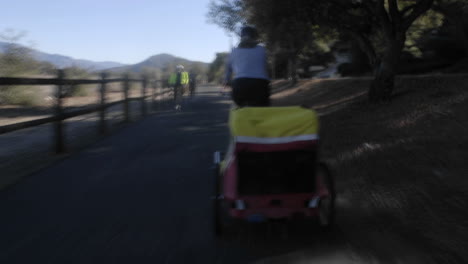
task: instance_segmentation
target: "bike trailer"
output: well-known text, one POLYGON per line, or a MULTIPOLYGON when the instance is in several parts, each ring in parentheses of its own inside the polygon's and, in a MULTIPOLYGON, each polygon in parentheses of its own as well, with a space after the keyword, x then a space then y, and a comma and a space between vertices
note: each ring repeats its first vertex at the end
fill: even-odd
POLYGON ((301 107, 247 107, 231 110, 229 120, 229 124, 232 140, 223 162, 219 152, 215 153, 216 174, 215 212, 218 229, 220 225, 220 214, 224 213, 231 217, 256 222, 271 219, 303 217, 317 217, 322 218, 323 225, 327 226, 331 223, 333 216, 334 196, 333 183, 327 167, 322 163, 318 163, 319 121, 315 111, 301 107))

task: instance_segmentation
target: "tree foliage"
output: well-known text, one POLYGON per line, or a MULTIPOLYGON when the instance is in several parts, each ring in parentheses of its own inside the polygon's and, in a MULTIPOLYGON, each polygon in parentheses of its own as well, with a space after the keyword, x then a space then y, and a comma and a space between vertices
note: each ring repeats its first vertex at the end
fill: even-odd
POLYGON ((244 1, 240 0, 212 0, 209 5, 209 10, 207 15, 208 21, 217 25, 224 29, 226 32, 231 33, 239 32, 240 27, 244 24, 246 24, 246 18, 244 1))
POLYGON ((208 82, 213 82, 221 84, 224 80, 224 75, 226 60, 228 56, 228 53, 217 53, 216 56, 215 60, 211 63, 209 68, 208 71, 208 82))
MULTIPOLYGON (((316 43, 317 37, 312 33, 318 28, 331 33, 336 31, 342 36, 350 36, 363 52, 374 71, 375 79, 369 90, 369 97, 372 102, 390 99, 393 90, 394 80, 401 56, 407 44, 416 56, 419 51, 416 46, 416 41, 424 33, 432 27, 440 26, 440 16, 434 15, 420 18, 432 7, 434 0, 293 0, 289 1, 273 0, 220 0, 213 2, 209 15, 213 21, 227 30, 234 31, 235 26, 245 22, 255 25, 259 29, 268 48, 274 54, 279 50, 287 53, 290 60, 294 62, 304 49, 318 48, 311 43, 316 43)), ((463 0, 439 0, 437 1, 460 2, 463 0)))
POLYGON ((220 26, 228 32, 238 34, 240 26, 247 24, 254 25, 259 30, 261 41, 265 43, 270 55, 270 64, 272 68, 273 77, 278 72, 283 73, 275 65, 285 65, 289 70, 288 76, 295 77, 295 69, 298 64, 297 59, 307 45, 309 50, 316 48, 320 45, 308 45, 313 44, 313 26, 310 21, 308 11, 308 1, 304 0, 283 1, 279 0, 219 0, 211 2, 210 9, 207 15, 210 21, 220 26))
MULTIPOLYGON (((2 32, 0 32, 0 40, 7 43, 0 55, 0 77, 18 77, 34 75, 47 74, 51 73, 56 68, 50 64, 36 61, 32 56, 31 49, 22 45, 18 44, 25 36, 25 33, 9 29, 2 32)), ((41 99, 38 96, 34 89, 34 88, 22 86, 2 86, 0 89, 0 104, 34 105, 40 104, 41 99)))

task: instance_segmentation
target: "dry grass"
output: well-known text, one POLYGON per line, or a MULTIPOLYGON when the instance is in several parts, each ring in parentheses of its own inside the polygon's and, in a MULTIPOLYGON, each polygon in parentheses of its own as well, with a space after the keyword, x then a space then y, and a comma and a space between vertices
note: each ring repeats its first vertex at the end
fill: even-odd
POLYGON ((383 228, 399 234, 431 254, 438 263, 467 263, 468 233, 467 213, 468 165, 466 161, 468 157, 468 75, 446 75, 440 76, 400 77, 397 81, 395 96, 391 103, 370 106, 366 101, 366 91, 370 81, 364 78, 332 80, 312 80, 294 89, 274 96, 274 104, 279 105, 302 104, 316 109, 321 115, 322 156, 333 165, 341 195, 352 198, 354 205, 365 211, 383 228))
MULTIPOLYGON (((22 89, 21 92, 34 95, 37 100, 35 104, 0 104, 0 126, 42 118, 49 116, 54 114, 54 107, 56 103, 56 98, 49 95, 50 91, 54 91, 55 87, 39 87, 32 87, 29 89, 22 89), (43 88, 47 90, 47 92, 42 91, 38 88, 43 88)), ((63 107, 65 107, 66 111, 75 108, 79 108, 93 106, 100 103, 100 94, 95 85, 84 85, 80 88, 83 92, 83 96, 71 96, 63 99, 63 107)), ((107 103, 123 100, 124 96, 121 84, 113 83, 107 86, 106 99, 107 103)), ((135 85, 135 89, 129 89, 129 96, 131 98, 140 97, 142 94, 141 85, 135 85)), ((146 95, 152 94, 155 90, 148 88, 146 91, 146 95)), ((162 99, 159 96, 156 100, 162 99)))
POLYGON ((27 86, 8 86, 6 87, 0 87, 0 105, 3 104, 22 105, 20 106, 30 107, 37 106, 43 104, 44 100, 36 93, 35 87, 27 86))

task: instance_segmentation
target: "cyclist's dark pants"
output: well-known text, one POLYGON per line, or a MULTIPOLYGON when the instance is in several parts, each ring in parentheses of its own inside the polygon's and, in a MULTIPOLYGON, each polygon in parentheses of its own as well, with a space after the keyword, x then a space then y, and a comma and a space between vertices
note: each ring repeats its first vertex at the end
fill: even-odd
POLYGON ((194 83, 191 83, 189 84, 190 96, 193 96, 195 92, 195 87, 196 87, 194 83))
POLYGON ((232 98, 235 103, 239 106, 269 106, 270 102, 269 98, 270 94, 269 81, 264 79, 246 78, 238 78, 233 80, 232 85, 232 98))
POLYGON ((180 102, 179 101, 182 99, 183 93, 183 85, 179 84, 175 84, 177 85, 174 85, 174 100, 176 104, 180 102))

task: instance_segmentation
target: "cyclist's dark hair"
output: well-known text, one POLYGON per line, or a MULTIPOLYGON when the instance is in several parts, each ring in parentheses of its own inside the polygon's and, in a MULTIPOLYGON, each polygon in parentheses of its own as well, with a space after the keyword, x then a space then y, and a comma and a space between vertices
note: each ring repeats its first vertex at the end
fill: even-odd
POLYGON ((257 30, 253 27, 249 26, 244 26, 241 30, 241 38, 246 37, 253 39, 257 39, 258 38, 258 34, 257 30))
POLYGON ((246 26, 241 29, 241 33, 240 38, 241 36, 240 42, 238 47, 241 48, 252 48, 256 46, 257 46, 258 42, 257 43, 258 34, 257 30, 253 27, 249 26, 246 26))

